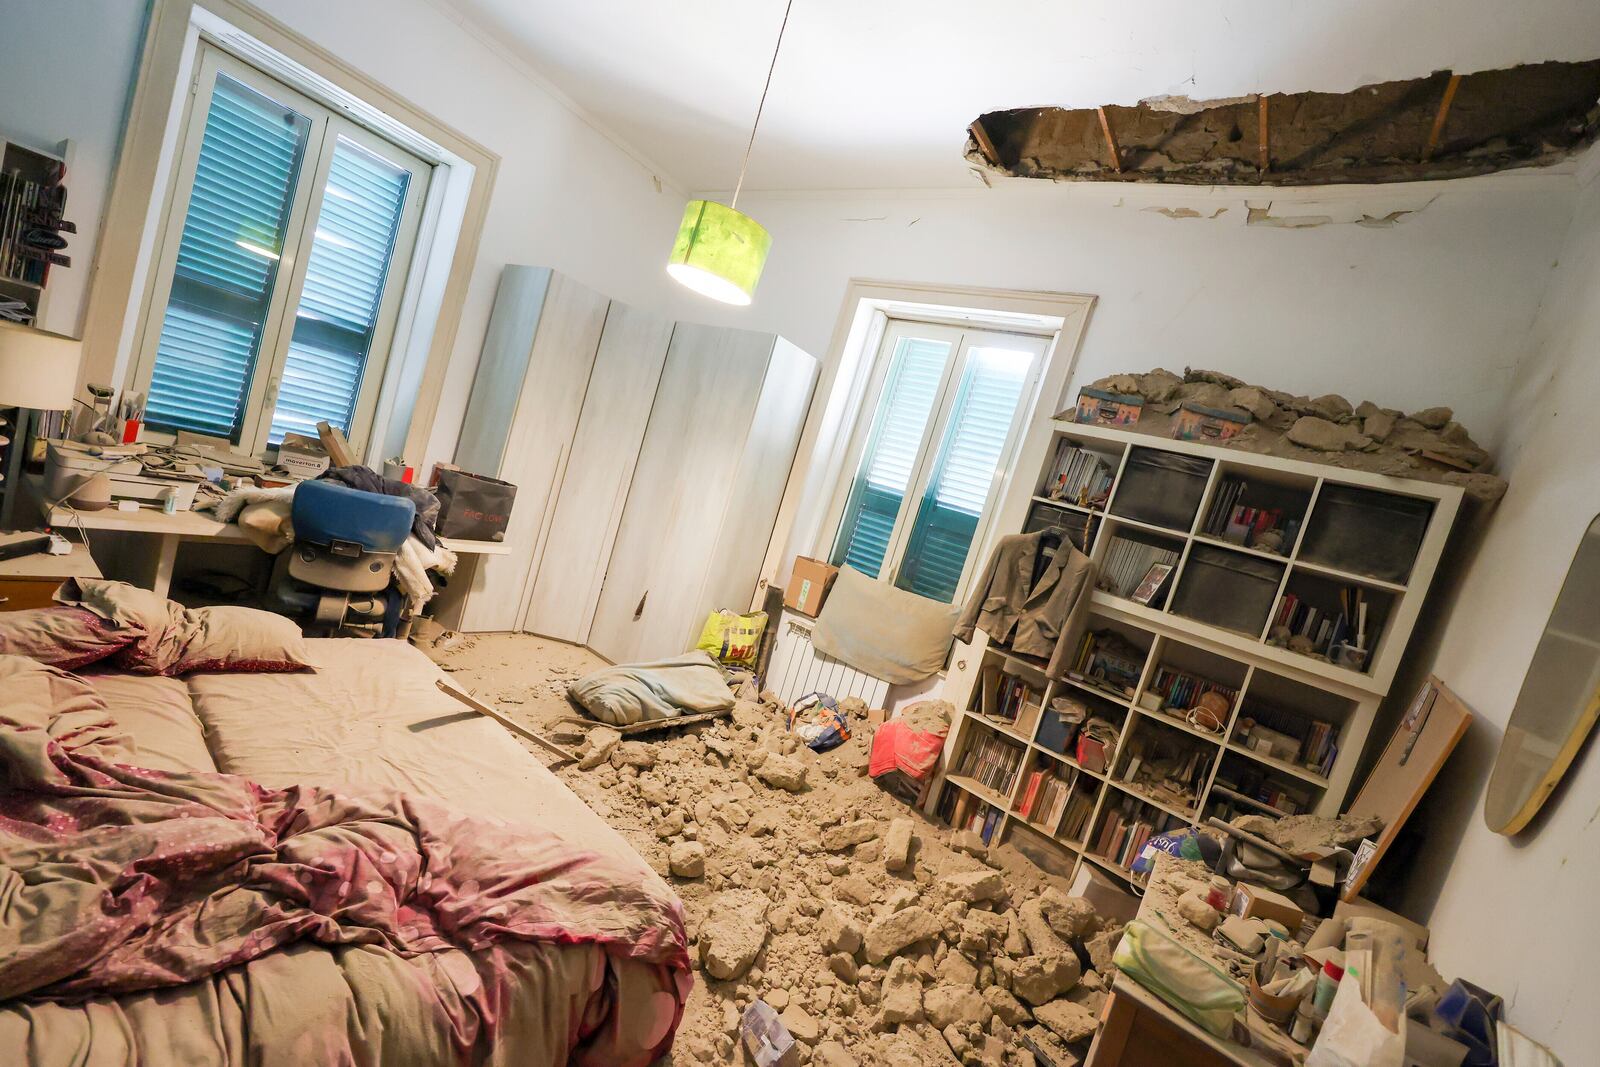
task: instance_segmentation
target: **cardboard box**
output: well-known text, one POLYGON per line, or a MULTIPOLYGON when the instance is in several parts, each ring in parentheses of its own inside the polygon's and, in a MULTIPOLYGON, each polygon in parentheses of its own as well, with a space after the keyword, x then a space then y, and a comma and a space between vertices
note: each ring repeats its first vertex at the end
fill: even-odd
POLYGON ((287 433, 279 447, 276 466, 293 477, 302 480, 315 479, 330 467, 330 459, 319 440, 297 434, 287 433))
POLYGON ((1233 913, 1241 917, 1273 920, 1283 924, 1293 938, 1304 920, 1303 910, 1286 896, 1259 886, 1242 882, 1237 885, 1231 907, 1233 913))
POLYGON ((783 606, 814 619, 819 615, 828 592, 838 574, 838 569, 821 560, 801 556, 795 558, 791 576, 785 590, 783 606))
POLYGON ((1079 423, 1109 426, 1124 426, 1136 423, 1142 411, 1143 400, 1141 396, 1116 394, 1108 391, 1085 387, 1079 390, 1074 418, 1079 423))

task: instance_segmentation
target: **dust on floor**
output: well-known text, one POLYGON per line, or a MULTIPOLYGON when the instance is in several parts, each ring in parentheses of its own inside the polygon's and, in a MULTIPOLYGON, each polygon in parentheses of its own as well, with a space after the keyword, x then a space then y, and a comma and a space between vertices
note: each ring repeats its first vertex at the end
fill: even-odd
MULTIPOLYGON (((1006 846, 984 856, 980 840, 931 822, 882 792, 866 776, 868 726, 860 722, 848 743, 820 756, 797 744, 774 706, 741 699, 731 721, 616 744, 607 760, 588 770, 558 766, 556 774, 627 839, 683 897, 698 971, 671 1062, 682 1065, 745 1063, 736 1043, 740 1014, 758 996, 774 1007, 797 1039, 800 1062, 835 1067, 872 1063, 896 1067, 945 1063, 1023 1065, 1077 1063, 1094 1031, 1118 928, 1103 923, 1084 899, 1068 897, 1065 885, 1006 846)), ((567 683, 603 662, 583 649, 522 634, 473 637, 439 659, 456 679, 514 719, 539 728, 575 712, 564 698, 567 683)), ((550 757, 524 742, 543 763, 550 757)))

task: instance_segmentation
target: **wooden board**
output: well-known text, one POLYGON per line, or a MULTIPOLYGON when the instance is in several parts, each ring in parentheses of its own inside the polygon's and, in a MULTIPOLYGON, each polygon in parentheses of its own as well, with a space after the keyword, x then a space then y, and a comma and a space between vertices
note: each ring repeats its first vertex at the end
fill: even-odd
POLYGON ((1375 867, 1393 843, 1404 824, 1467 729, 1474 715, 1438 678, 1430 675, 1408 708, 1400 724, 1348 811, 1351 816, 1376 815, 1384 820, 1384 828, 1376 842, 1375 851, 1347 883, 1341 898, 1352 901, 1362 890, 1375 867))
POLYGON ((610 305, 545 544, 536 564, 520 629, 579 644, 586 643, 651 411, 674 326, 669 318, 613 301, 610 305))

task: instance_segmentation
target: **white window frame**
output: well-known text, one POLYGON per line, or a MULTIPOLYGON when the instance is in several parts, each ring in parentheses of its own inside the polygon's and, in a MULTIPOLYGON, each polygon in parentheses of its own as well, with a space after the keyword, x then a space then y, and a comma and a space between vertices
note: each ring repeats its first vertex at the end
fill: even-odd
POLYGON ((923 432, 921 446, 893 528, 877 580, 892 585, 898 577, 920 503, 935 472, 935 461, 953 413, 957 392, 973 347, 984 347, 982 340, 998 338, 1016 339, 1036 348, 974 534, 952 602, 961 604, 996 516, 1005 479, 1015 462, 1050 351, 1053 332, 1021 330, 951 318, 890 316, 874 332, 870 374, 829 508, 820 555, 830 559, 837 544, 859 468, 879 429, 877 415, 897 344, 904 337, 943 339, 952 343, 952 353, 945 364, 933 410, 923 432))
MULTIPOLYGON (((411 173, 397 234, 348 434, 353 453, 364 455, 395 337, 400 308, 421 236, 422 217, 434 167, 408 150, 337 113, 292 86, 208 42, 201 41, 182 123, 179 154, 159 227, 154 270, 132 362, 128 388, 148 395, 212 97, 219 75, 224 75, 307 117, 312 123, 297 178, 267 316, 248 388, 238 448, 247 454, 267 454, 269 433, 300 302, 318 217, 310 208, 325 188, 337 142, 342 138, 411 173)), ((168 442, 175 436, 151 430, 148 439, 168 442)))

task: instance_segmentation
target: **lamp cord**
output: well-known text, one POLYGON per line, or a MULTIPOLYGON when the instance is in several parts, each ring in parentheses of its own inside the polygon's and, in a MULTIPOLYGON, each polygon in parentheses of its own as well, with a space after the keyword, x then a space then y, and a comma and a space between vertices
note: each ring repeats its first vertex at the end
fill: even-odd
POLYGON ((792 6, 794 0, 788 0, 775 44, 774 51, 744 154, 737 183, 729 207, 736 209, 746 173, 751 152, 770 86, 792 6))

